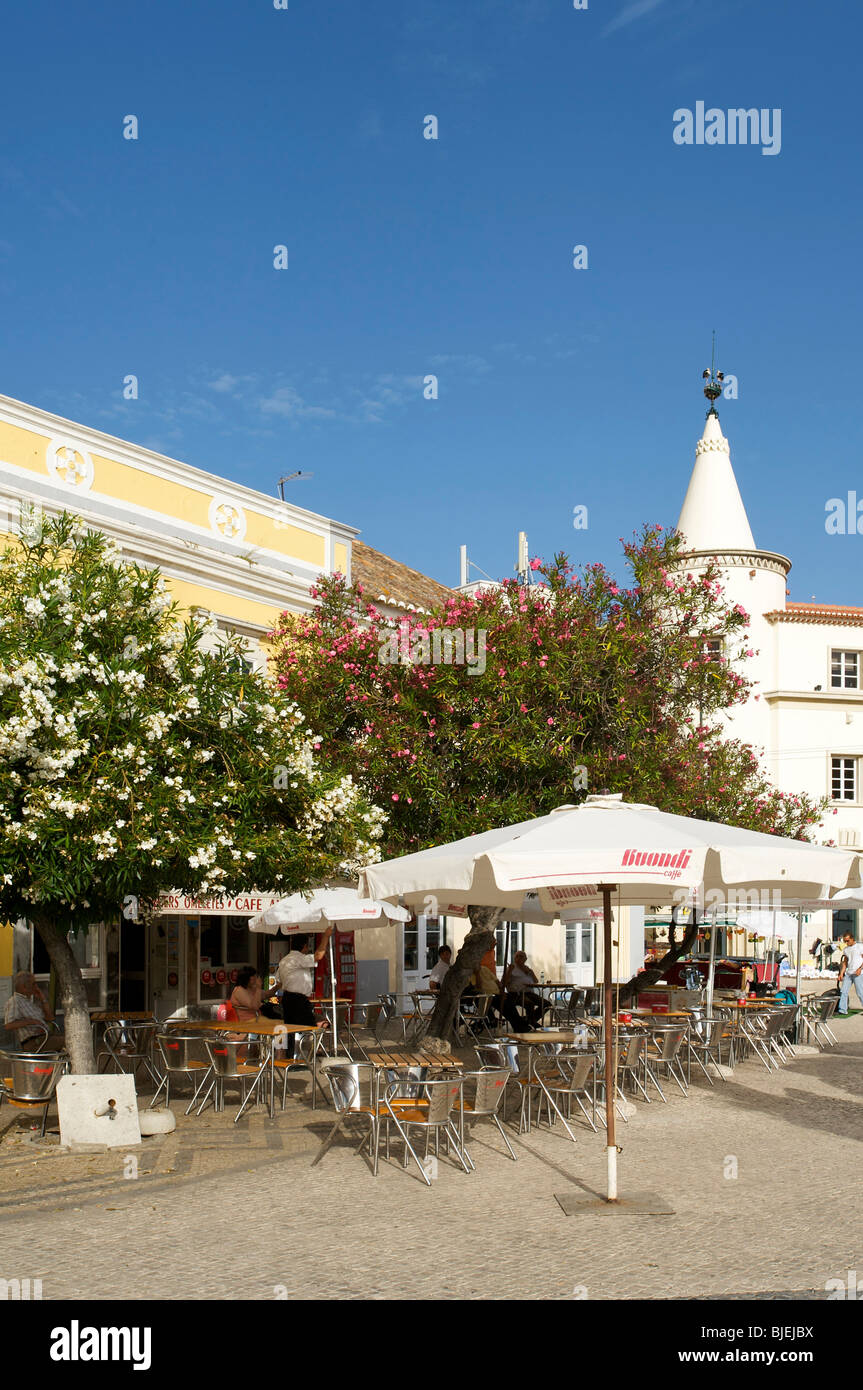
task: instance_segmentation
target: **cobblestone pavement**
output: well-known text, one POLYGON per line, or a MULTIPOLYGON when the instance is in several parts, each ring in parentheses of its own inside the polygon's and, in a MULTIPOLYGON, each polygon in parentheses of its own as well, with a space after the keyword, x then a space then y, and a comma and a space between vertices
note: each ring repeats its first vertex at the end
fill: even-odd
POLYGON ((126 1153, 69 1156, 36 1141, 6 1107, 0 1111, 0 1224, 4 1278, 42 1278, 44 1299, 269 1299, 295 1296, 334 1299, 422 1299, 823 1298, 826 1281, 863 1268, 858 1224, 847 1220, 842 1193, 857 1176, 863 1127, 860 1076, 863 1059, 863 1014, 836 1023, 839 1045, 830 1053, 805 1052, 776 1073, 749 1059, 722 1085, 694 1084, 686 1100, 669 1084, 667 1105, 639 1103, 629 1123, 619 1125, 621 1192, 651 1191, 669 1200, 675 1215, 650 1216, 596 1207, 564 1217, 555 1194, 600 1194, 605 1180, 604 1136, 580 1126, 575 1146, 559 1125, 512 1138, 519 1162, 512 1163, 495 1131, 479 1125, 471 1147, 478 1171, 469 1177, 442 1159, 432 1188, 426 1188, 415 1170, 383 1161, 377 1181, 349 1143, 339 1140, 317 1168, 309 1165, 328 1126, 329 1109, 313 1111, 300 1093, 271 1122, 260 1109, 233 1125, 234 1110, 179 1120, 173 1135, 143 1141, 135 1179, 126 1153))

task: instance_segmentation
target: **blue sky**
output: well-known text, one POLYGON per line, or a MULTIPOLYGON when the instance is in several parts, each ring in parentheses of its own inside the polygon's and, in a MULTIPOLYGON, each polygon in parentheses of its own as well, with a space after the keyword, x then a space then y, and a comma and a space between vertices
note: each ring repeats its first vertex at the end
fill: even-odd
POLYGON ((719 366, 739 379, 739 397, 719 407, 757 543, 792 557, 791 597, 863 604, 862 536, 826 536, 825 500, 863 486, 857 410, 861 366, 859 10, 837 0, 590 0, 586 11, 559 0, 292 0, 284 12, 265 0, 157 0, 140 4, 43 2, 4 16, 4 80, 0 89, 0 391, 273 493, 279 473, 312 469, 312 480, 290 484, 293 501, 361 528, 364 540, 447 583, 457 583, 459 544, 493 577, 512 573, 518 529, 526 529, 531 553, 618 564, 619 540, 645 522, 676 522, 706 408, 699 388, 716 328, 719 366), (675 145, 672 114, 701 100, 714 108, 782 108, 782 152, 768 157, 758 147, 675 145), (589 506, 589 530, 572 530, 574 505, 589 506), (123 377, 139 377, 140 399, 123 402, 123 377), (273 246, 289 246, 289 269, 273 270, 273 246), (589 269, 572 269, 573 245, 588 246, 589 269), (439 376, 439 400, 423 399, 422 378, 439 376), (138 141, 121 138, 126 114, 140 120, 138 141), (439 140, 423 139, 425 115, 438 116, 439 140))

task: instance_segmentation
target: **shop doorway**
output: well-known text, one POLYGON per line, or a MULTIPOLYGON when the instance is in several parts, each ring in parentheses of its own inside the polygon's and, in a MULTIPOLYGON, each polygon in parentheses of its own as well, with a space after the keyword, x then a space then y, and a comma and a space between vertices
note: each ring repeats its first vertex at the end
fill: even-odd
POLYGON ((148 988, 147 983, 147 934, 141 923, 121 917, 119 929, 119 998, 117 1008, 131 1012, 144 1011, 147 1007, 148 988))

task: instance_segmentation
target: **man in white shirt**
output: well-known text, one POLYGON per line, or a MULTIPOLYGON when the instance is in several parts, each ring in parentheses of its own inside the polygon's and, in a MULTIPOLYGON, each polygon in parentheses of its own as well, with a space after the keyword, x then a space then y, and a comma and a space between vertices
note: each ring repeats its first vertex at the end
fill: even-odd
POLYGON ((863 954, 863 943, 857 942, 850 931, 843 933, 843 954, 841 959, 838 979, 840 987, 840 999, 837 1013, 844 1016, 848 1014, 848 1004, 851 987, 854 986, 859 1002, 863 1007, 863 954))
POLYGON ((334 928, 331 924, 322 936, 319 947, 313 952, 307 951, 309 939, 306 935, 295 937, 292 949, 280 960, 277 972, 279 984, 283 992, 282 997, 283 1018, 286 1023, 298 1023, 315 1025, 317 1021, 309 998, 314 987, 314 972, 316 966, 326 953, 328 942, 334 928))
POLYGON ((22 1045, 48 1039, 41 1045, 48 1050, 60 1050, 64 1045, 63 1036, 51 1031, 54 1017, 34 976, 28 972, 18 972, 13 979, 13 993, 6 1004, 4 1012, 4 1025, 13 1035, 16 1042, 22 1045))
POLYGON ((451 947, 443 945, 438 948, 438 959, 429 976, 429 990, 434 993, 439 992, 444 979, 451 966, 452 956, 451 947))

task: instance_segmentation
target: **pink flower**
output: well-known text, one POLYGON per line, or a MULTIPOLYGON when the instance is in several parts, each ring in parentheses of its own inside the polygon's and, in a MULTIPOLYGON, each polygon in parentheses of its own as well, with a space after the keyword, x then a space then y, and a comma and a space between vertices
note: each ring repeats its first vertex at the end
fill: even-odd
POLYGON ((476 722, 473 722, 471 726, 472 728, 477 729, 480 727, 480 723, 476 722))
POLYGON ((554 719, 552 718, 548 718, 547 721, 547 725, 549 726, 553 726, 554 724, 554 719))
POLYGON ((399 800, 399 796, 396 792, 392 794, 392 799, 393 801, 397 801, 399 800))
POLYGON ((528 710, 528 706, 524 704, 520 704, 520 712, 524 713, 529 711, 528 710))

